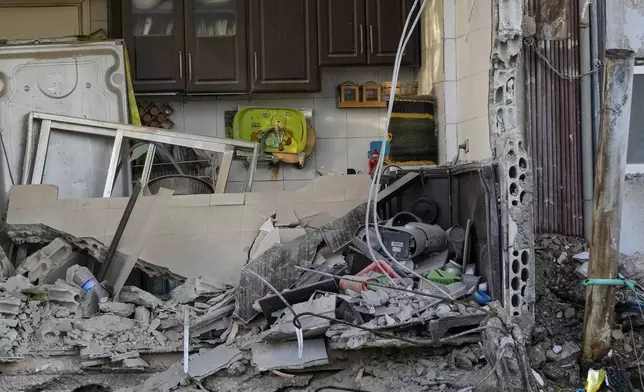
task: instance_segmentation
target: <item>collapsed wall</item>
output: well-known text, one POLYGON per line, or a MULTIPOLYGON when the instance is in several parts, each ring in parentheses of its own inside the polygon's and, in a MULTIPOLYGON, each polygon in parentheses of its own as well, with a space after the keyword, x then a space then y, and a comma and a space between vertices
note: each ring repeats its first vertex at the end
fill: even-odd
POLYGON ((534 244, 532 193, 533 185, 532 164, 531 157, 528 156, 520 107, 522 99, 516 91, 523 77, 521 70, 523 0, 495 0, 493 4, 493 44, 491 57, 492 67, 490 78, 490 125, 494 158, 498 163, 498 176, 500 187, 500 206, 504 236, 503 268, 504 280, 504 303, 512 315, 533 315, 535 298, 534 277, 534 244))

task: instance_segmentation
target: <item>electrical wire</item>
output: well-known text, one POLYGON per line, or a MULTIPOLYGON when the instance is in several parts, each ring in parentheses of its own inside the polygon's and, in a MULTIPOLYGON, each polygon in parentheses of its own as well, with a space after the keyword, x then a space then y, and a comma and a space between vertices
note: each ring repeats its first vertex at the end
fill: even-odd
MULTIPOLYGON (((395 99, 395 95, 404 49, 410 40, 427 3, 427 0, 423 0, 418 9, 417 8, 419 0, 415 0, 405 22, 394 64, 391 93, 388 104, 386 121, 382 136, 381 151, 385 151, 386 147, 387 135, 393 110, 393 106, 395 99), (418 11, 415 18, 410 28, 409 24, 415 11, 418 11)), ((369 214, 373 206, 373 218, 375 229, 376 238, 384 254, 401 269, 427 283, 442 292, 451 299, 454 299, 450 294, 438 285, 405 266, 401 263, 386 249, 378 225, 377 202, 378 204, 378 192, 385 159, 385 154, 379 154, 378 162, 376 166, 374 178, 372 179, 367 202, 367 212, 365 218, 365 227, 369 228, 369 214)), ((376 260, 376 264, 383 270, 373 251, 370 236, 367 236, 366 240, 372 259, 376 260)))

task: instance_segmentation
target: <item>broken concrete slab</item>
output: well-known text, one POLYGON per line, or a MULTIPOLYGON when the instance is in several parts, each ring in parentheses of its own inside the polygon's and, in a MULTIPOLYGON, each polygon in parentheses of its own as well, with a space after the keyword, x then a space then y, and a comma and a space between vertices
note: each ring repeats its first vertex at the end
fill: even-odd
POLYGON ((78 262, 78 255, 74 253, 71 245, 62 238, 56 238, 50 243, 26 258, 16 269, 16 274, 27 276, 30 282, 37 284, 44 284, 53 283, 58 279, 64 279, 67 269, 78 262))
MULTIPOLYGON (((204 275, 217 278, 220 282, 233 285, 238 283, 241 271, 248 258, 248 251, 265 219, 279 210, 318 213, 342 207, 347 210, 367 199, 370 179, 368 175, 325 176, 315 179, 309 186, 297 191, 265 193, 196 195, 174 196, 160 212, 160 221, 154 228, 136 266, 156 276, 168 272, 188 278, 204 275), (212 254, 218 254, 214 260, 212 254)), ((87 249, 102 261, 107 247, 102 243, 114 233, 129 198, 100 198, 68 200, 59 199, 56 186, 18 185, 13 187, 11 193, 17 195, 27 193, 35 195, 27 200, 18 201, 10 199, 7 220, 9 237, 16 242, 43 243, 41 235, 50 235, 55 231, 75 246, 87 249)), ((152 196, 140 196, 144 199, 152 196)))
POLYGON ((118 334, 135 329, 135 320, 120 317, 110 314, 94 317, 89 319, 75 320, 73 324, 75 328, 82 331, 86 331, 98 336, 105 336, 118 334))
POLYGON ((131 370, 142 370, 150 367, 150 366, 147 362, 140 358, 136 357, 137 358, 127 358, 122 361, 122 367, 131 370))
POLYGON ((151 294, 137 287, 133 286, 124 286, 121 290, 118 296, 119 301, 123 302, 137 305, 144 306, 153 310, 161 306, 163 306, 164 302, 158 298, 151 294))
POLYGON ((228 347, 224 345, 221 345, 213 349, 205 351, 202 353, 189 357, 189 372, 190 377, 199 381, 207 377, 228 366, 232 363, 243 358, 243 354, 239 349, 228 347))
MULTIPOLYGON (((337 295, 329 295, 321 298, 301 303, 294 304, 293 309, 296 314, 307 312, 318 314, 329 317, 335 317, 337 295)), ((296 329, 293 323, 293 314, 286 309, 283 316, 273 324, 271 328, 263 334, 263 338, 267 340, 290 340, 296 338, 296 329)), ((323 336, 330 326, 330 321, 322 318, 311 316, 305 316, 298 318, 301 324, 304 338, 323 336)))
POLYGON ((259 371, 304 369, 310 367, 329 364, 329 362, 324 339, 304 340, 303 354, 301 359, 298 359, 298 343, 295 341, 276 343, 259 343, 251 346, 252 356, 252 363, 256 366, 259 371))
POLYGON ((126 359, 136 358, 140 357, 140 355, 139 351, 129 351, 127 352, 113 355, 110 357, 110 361, 113 362, 117 362, 122 361, 126 359))
POLYGON ((170 297, 173 302, 180 304, 186 304, 192 302, 201 297, 210 297, 227 291, 230 287, 205 276, 200 276, 200 277, 188 279, 181 285, 177 287, 170 292, 170 297))
POLYGON ((139 197, 136 201, 120 238, 120 241, 116 244, 116 250, 128 256, 121 263, 113 258, 104 262, 107 264, 101 267, 105 268, 104 275, 98 276, 103 281, 111 288, 114 295, 118 295, 125 283, 147 243, 150 235, 154 228, 161 219, 162 212, 173 194, 172 190, 160 188, 154 196, 144 197, 139 197))
POLYGON ((113 314, 120 317, 128 317, 132 315, 135 311, 135 305, 130 303, 108 302, 100 303, 98 305, 99 310, 103 313, 108 313, 113 314))

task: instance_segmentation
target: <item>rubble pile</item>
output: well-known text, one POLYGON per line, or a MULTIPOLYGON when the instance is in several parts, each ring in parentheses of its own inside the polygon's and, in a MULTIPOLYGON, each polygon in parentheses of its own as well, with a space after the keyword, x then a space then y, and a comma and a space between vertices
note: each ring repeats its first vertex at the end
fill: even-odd
MULTIPOLYGON (((377 237, 375 226, 365 227, 366 204, 360 204, 338 219, 321 212, 290 221, 268 216, 247 251, 247 259, 236 287, 220 282, 215 274, 182 279, 163 295, 156 296, 132 284, 124 287, 113 282, 125 282, 134 265, 125 254, 112 261, 103 253, 93 253, 80 241, 69 241, 65 234, 45 241, 46 245, 33 253, 2 269, 4 278, 0 278, 1 361, 19 363, 35 358, 70 357, 65 373, 96 375, 107 372, 149 373, 149 378, 122 391, 163 391, 199 389, 236 391, 244 385, 258 385, 251 390, 265 391, 333 385, 372 391, 389 390, 465 391, 483 387, 500 358, 476 346, 482 340, 492 347, 498 344, 499 332, 484 338, 488 323, 494 323, 495 303, 489 293, 485 274, 470 260, 471 222, 464 229, 457 225, 446 230, 405 211, 377 224, 382 239, 377 237), (162 355, 171 355, 173 365, 163 361, 162 355)), ((518 327, 505 320, 502 335, 518 327)), ((44 376, 61 370, 43 369, 44 376)), ((398 181, 408 181, 416 175, 408 175, 398 181)), ((42 388, 42 383, 26 389, 42 388)))

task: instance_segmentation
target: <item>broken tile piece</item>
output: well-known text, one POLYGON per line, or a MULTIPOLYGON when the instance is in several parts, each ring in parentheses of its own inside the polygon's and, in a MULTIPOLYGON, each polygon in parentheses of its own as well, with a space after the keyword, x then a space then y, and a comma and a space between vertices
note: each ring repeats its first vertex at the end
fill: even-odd
POLYGON ((212 296, 224 292, 228 289, 227 285, 219 283, 214 280, 204 276, 200 276, 200 277, 188 279, 181 285, 177 287, 170 292, 170 297, 173 302, 180 304, 185 304, 190 302, 194 302, 197 298, 205 296, 212 296))
POLYGON ((32 283, 42 284, 53 283, 58 279, 65 277, 67 268, 76 263, 76 255, 73 251, 72 246, 62 238, 56 238, 50 243, 25 259, 16 269, 15 273, 18 275, 26 275, 32 283))
POLYGON ((252 363, 256 366, 259 371, 277 370, 304 369, 310 367, 329 364, 325 343, 323 339, 304 340, 303 354, 301 359, 298 359, 298 343, 295 341, 276 343, 259 343, 251 346, 252 356, 252 363))

